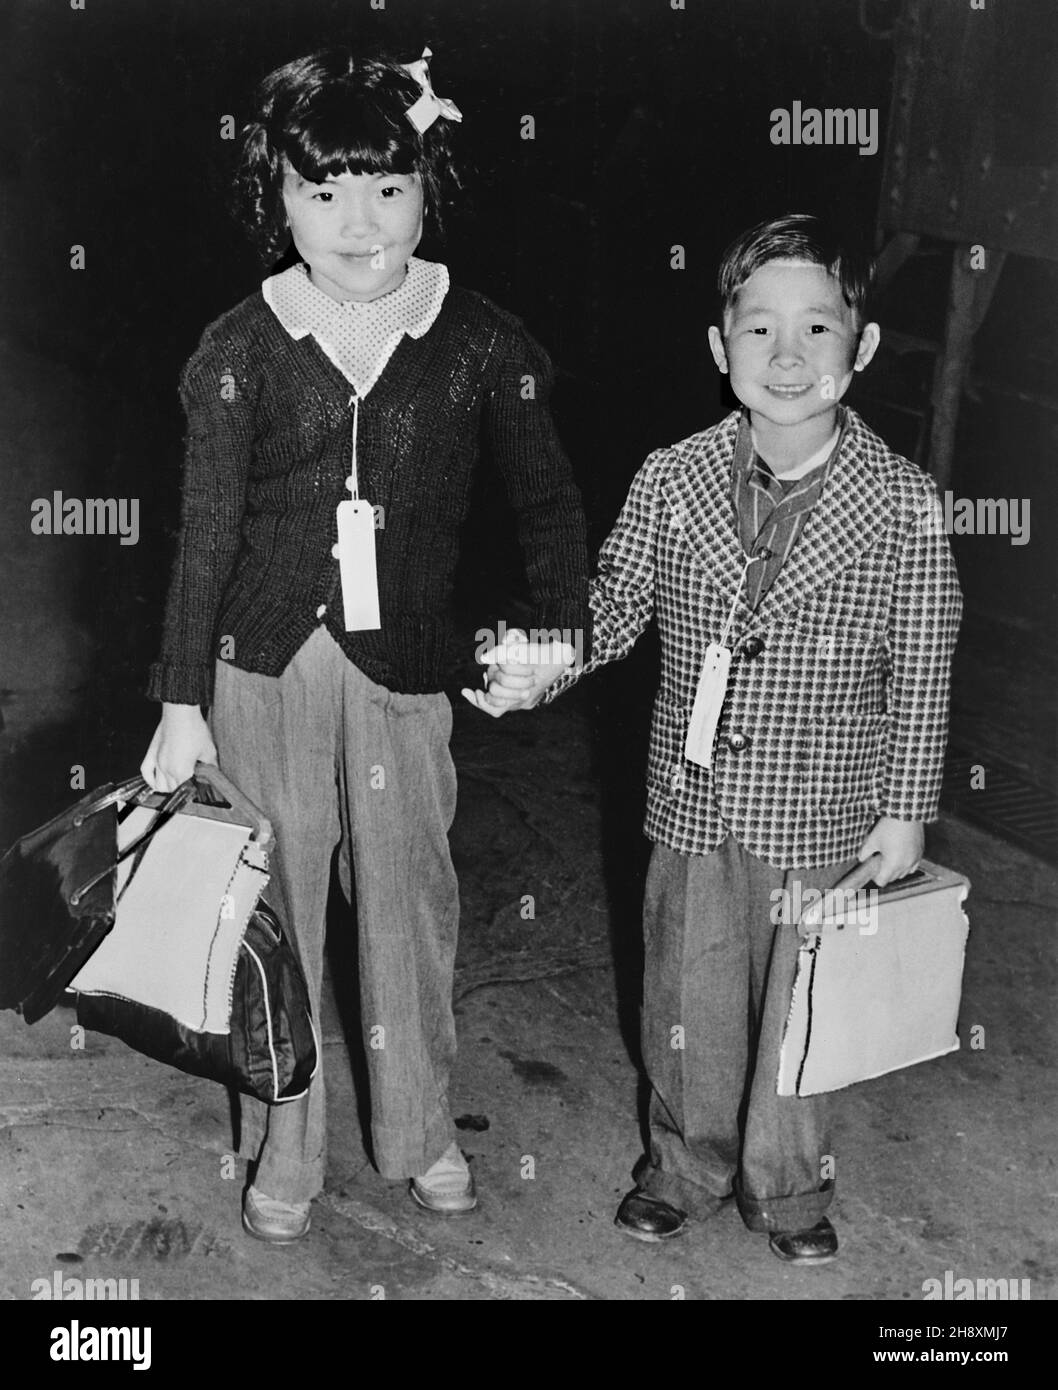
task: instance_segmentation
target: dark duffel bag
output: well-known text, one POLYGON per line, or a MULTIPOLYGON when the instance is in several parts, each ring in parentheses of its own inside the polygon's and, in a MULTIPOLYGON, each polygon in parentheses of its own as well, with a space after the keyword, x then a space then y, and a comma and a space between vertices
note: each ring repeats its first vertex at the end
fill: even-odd
POLYGON ((194 1030, 162 1010, 117 995, 76 993, 77 1020, 86 1028, 119 1038, 138 1051, 190 1074, 207 1077, 271 1104, 303 1096, 317 1067, 318 1049, 305 980, 298 960, 270 906, 262 902, 253 911, 241 944, 233 986, 229 1033, 225 1034, 194 1030))

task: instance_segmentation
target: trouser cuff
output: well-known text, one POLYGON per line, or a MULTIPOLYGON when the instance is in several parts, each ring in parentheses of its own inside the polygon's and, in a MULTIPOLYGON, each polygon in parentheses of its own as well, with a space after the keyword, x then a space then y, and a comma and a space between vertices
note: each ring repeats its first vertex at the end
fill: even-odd
POLYGON ((786 1232, 806 1230, 818 1223, 832 1202, 834 1193, 834 1181, 829 1179, 813 1192, 772 1198, 750 1197, 736 1187, 736 1198, 741 1216, 748 1230, 758 1232, 786 1232))
POLYGON ((372 1126, 372 1147, 377 1169, 384 1179, 391 1181, 422 1176, 443 1154, 456 1137, 454 1126, 448 1108, 438 1109, 425 1125, 421 1136, 410 1137, 406 1128, 389 1127, 375 1122, 372 1126))
POLYGON ((637 1174, 637 1186, 640 1191, 672 1206, 699 1220, 705 1220, 715 1215, 730 1197, 730 1193, 718 1196, 699 1185, 654 1167, 648 1161, 637 1174))
POLYGON ((276 1200, 291 1203, 309 1202, 315 1199, 323 1189, 324 1173, 324 1161, 322 1156, 309 1162, 270 1158, 266 1146, 252 1183, 258 1191, 276 1200))

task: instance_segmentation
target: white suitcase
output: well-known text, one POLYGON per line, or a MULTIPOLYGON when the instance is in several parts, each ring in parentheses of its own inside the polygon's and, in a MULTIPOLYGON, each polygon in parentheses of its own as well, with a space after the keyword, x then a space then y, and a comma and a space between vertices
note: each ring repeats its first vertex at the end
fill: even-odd
POLYGON ((868 900, 860 895, 854 903, 824 899, 822 918, 801 945, 790 1011, 781 1045, 777 1094, 806 1096, 834 1090, 955 1051, 960 1046, 956 1030, 969 921, 961 907, 971 886, 964 876, 923 860, 916 873, 874 892, 870 913, 862 910, 868 900))

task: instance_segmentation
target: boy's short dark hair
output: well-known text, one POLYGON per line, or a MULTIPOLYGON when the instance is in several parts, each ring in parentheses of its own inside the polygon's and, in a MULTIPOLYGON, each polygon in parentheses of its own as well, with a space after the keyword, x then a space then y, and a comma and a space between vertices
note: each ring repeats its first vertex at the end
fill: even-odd
POLYGON ((422 93, 418 83, 391 54, 377 52, 358 54, 345 47, 331 47, 297 59, 266 75, 255 93, 254 114, 244 129, 234 184, 234 209, 267 263, 282 250, 288 228, 282 200, 284 157, 301 177, 313 183, 345 173, 420 174, 426 208, 439 228, 445 195, 461 186, 450 159, 448 120, 438 119, 421 134, 405 115, 422 93))
POLYGON ((722 315, 729 311, 739 290, 756 270, 767 263, 779 260, 793 260, 821 266, 838 280, 843 297, 856 316, 858 327, 864 323, 875 274, 874 259, 818 216, 807 214, 787 214, 760 223, 738 236, 722 255, 718 275, 718 286, 722 315))

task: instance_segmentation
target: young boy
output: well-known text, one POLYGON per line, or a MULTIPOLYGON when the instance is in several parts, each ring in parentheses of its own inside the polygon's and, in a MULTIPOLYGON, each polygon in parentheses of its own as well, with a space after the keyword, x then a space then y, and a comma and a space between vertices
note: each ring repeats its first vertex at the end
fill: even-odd
POLYGON ((837 1255, 837 1235, 825 1215, 834 1187, 824 1098, 777 1095, 778 1054, 790 1004, 799 938, 789 907, 809 890, 833 886, 857 862, 880 853, 879 886, 914 870, 923 851, 923 823, 936 818, 946 736, 950 662, 961 612, 960 592, 930 478, 893 452, 840 399, 877 350, 879 331, 863 314, 872 271, 812 217, 792 214, 757 226, 732 243, 719 270, 722 325, 708 329, 713 356, 744 407, 716 425, 648 458, 602 551, 592 591, 595 654, 582 671, 532 664, 522 652, 489 669, 489 688, 467 696, 494 716, 551 699, 587 670, 625 656, 653 616, 662 636, 661 681, 653 712, 645 832, 655 842, 645 892, 642 1050, 652 1088, 649 1151, 617 1213, 616 1224, 631 1236, 655 1242, 681 1234, 689 1217, 707 1218, 733 1193, 748 1229, 769 1233, 772 1252, 787 1262, 818 1265, 837 1255))

